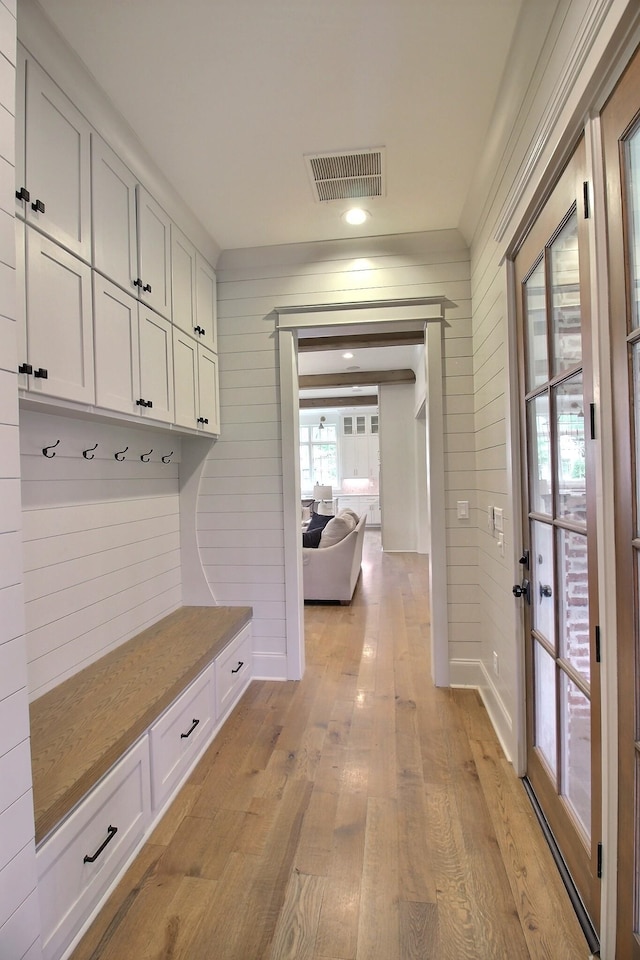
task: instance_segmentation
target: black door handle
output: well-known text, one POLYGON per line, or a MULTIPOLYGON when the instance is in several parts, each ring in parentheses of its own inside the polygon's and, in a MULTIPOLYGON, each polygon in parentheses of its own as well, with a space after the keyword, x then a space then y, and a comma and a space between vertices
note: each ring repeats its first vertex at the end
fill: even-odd
POLYGON ((150 284, 144 284, 142 288, 143 292, 151 292, 152 288, 150 284))
POLYGON ((28 202, 30 199, 30 193, 25 187, 21 187, 19 191, 16 191, 16 198, 22 201, 28 202))
POLYGON ((84 855, 83 862, 86 863, 93 863, 100 855, 113 838, 117 832, 118 828, 109 825, 107 832, 108 834, 106 839, 92 856, 88 855, 84 855))
POLYGON ((45 205, 40 199, 36 199, 31 205, 33 210, 37 212, 44 213, 45 211, 45 205))
POLYGON ((189 730, 185 733, 180 734, 181 738, 188 738, 194 731, 200 722, 199 719, 194 718, 192 721, 192 725, 189 730))
POLYGON ((33 376, 36 378, 48 379, 48 370, 45 368, 39 368, 33 372, 33 376))
POLYGON ((525 596, 526 601, 529 605, 531 602, 531 589, 529 579, 523 579, 521 584, 515 584, 512 589, 513 595, 518 598, 525 596))
POLYGON ((235 674, 240 671, 240 670, 244 664, 243 661, 238 661, 238 666, 234 669, 230 670, 232 674, 235 674))
POLYGON ((547 584, 540 584, 539 586, 540 598, 548 597, 552 597, 552 587, 547 584))
POLYGON ((27 363, 24 363, 18 366, 18 373, 30 375, 33 373, 33 368, 31 364, 27 363))

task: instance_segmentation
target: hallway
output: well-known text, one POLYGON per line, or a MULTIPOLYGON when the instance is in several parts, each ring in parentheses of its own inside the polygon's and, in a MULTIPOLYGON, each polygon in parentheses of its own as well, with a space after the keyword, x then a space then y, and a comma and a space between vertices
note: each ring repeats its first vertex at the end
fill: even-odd
POLYGON ((523 788, 504 757, 476 692, 433 689, 428 660, 429 613, 426 558, 411 554, 381 554, 379 531, 367 532, 362 576, 351 606, 306 605, 307 671, 301 683, 254 682, 75 952, 72 960, 445 960, 571 960, 588 957, 588 949, 523 788))

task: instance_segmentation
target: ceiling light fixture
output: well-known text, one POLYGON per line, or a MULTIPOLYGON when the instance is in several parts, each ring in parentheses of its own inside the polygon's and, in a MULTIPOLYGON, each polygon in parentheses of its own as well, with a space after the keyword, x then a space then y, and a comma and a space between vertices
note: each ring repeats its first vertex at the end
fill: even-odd
POLYGON ((370 214, 365 210, 361 208, 353 208, 344 213, 344 220, 349 224, 353 226, 361 225, 369 218, 370 214))
POLYGON ((352 352, 347 352, 342 355, 343 360, 344 359, 352 359, 354 355, 352 352))

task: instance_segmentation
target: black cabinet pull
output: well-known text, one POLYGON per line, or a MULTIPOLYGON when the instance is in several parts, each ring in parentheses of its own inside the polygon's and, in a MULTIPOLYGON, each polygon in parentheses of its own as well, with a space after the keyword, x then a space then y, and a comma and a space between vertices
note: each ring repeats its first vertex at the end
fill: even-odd
POLYGON ((150 410, 153 406, 153 402, 151 401, 147 401, 146 405, 150 410))
POLYGON ((100 855, 113 838, 117 832, 118 828, 110 825, 109 826, 107 831, 108 835, 107 837, 95 853, 91 856, 85 854, 83 861, 85 863, 93 863, 100 855))
POLYGON ((235 674, 240 671, 244 664, 243 661, 239 661, 237 667, 230 672, 233 674, 235 674))
POLYGON ((202 417, 198 417, 197 420, 198 423, 207 424, 209 423, 208 418, 202 417))
POLYGON ((34 378, 48 379, 48 370, 44 368, 39 368, 33 372, 34 378))
POLYGON ((45 211, 45 205, 40 199, 36 199, 31 205, 33 210, 37 212, 44 213, 45 211))
POLYGON ((143 406, 141 407, 146 407, 147 405, 147 401, 142 398, 141 398, 137 400, 136 401, 136 405, 143 406))
POLYGON ((180 734, 181 738, 188 738, 194 731, 200 722, 199 719, 194 718, 192 721, 192 725, 189 730, 185 733, 180 734))
POLYGON ((142 288, 143 292, 149 292, 149 294, 152 290, 152 288, 150 284, 145 284, 142 288))
POLYGON ((142 281, 140 278, 136 278, 138 279, 132 281, 132 285, 135 287, 142 287, 142 281))
POLYGON ((198 325, 194 327, 194 332, 198 333, 199 335, 204 336, 206 332, 205 329, 198 325))
POLYGON ((30 199, 30 193, 25 187, 21 187, 19 191, 16 191, 16 198, 22 201, 28 202, 30 199))
POLYGON ((20 374, 26 374, 31 375, 33 372, 33 368, 31 364, 27 363, 19 364, 18 371, 20 374))

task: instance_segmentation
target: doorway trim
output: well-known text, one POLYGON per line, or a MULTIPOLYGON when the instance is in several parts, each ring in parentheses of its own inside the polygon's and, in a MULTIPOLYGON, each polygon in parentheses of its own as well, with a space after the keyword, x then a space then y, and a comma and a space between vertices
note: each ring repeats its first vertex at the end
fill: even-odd
POLYGON ((449 685, 449 667, 444 465, 444 433, 441 347, 446 308, 456 305, 445 297, 419 297, 407 299, 275 307, 279 354, 282 432, 284 561, 287 650, 287 679, 301 679, 305 668, 302 574, 302 550, 298 506, 300 499, 298 380, 297 344, 299 334, 322 336, 358 327, 363 331, 388 327, 424 330, 427 427, 427 483, 430 503, 429 584, 431 592, 431 651, 432 677, 437 686, 449 685))

